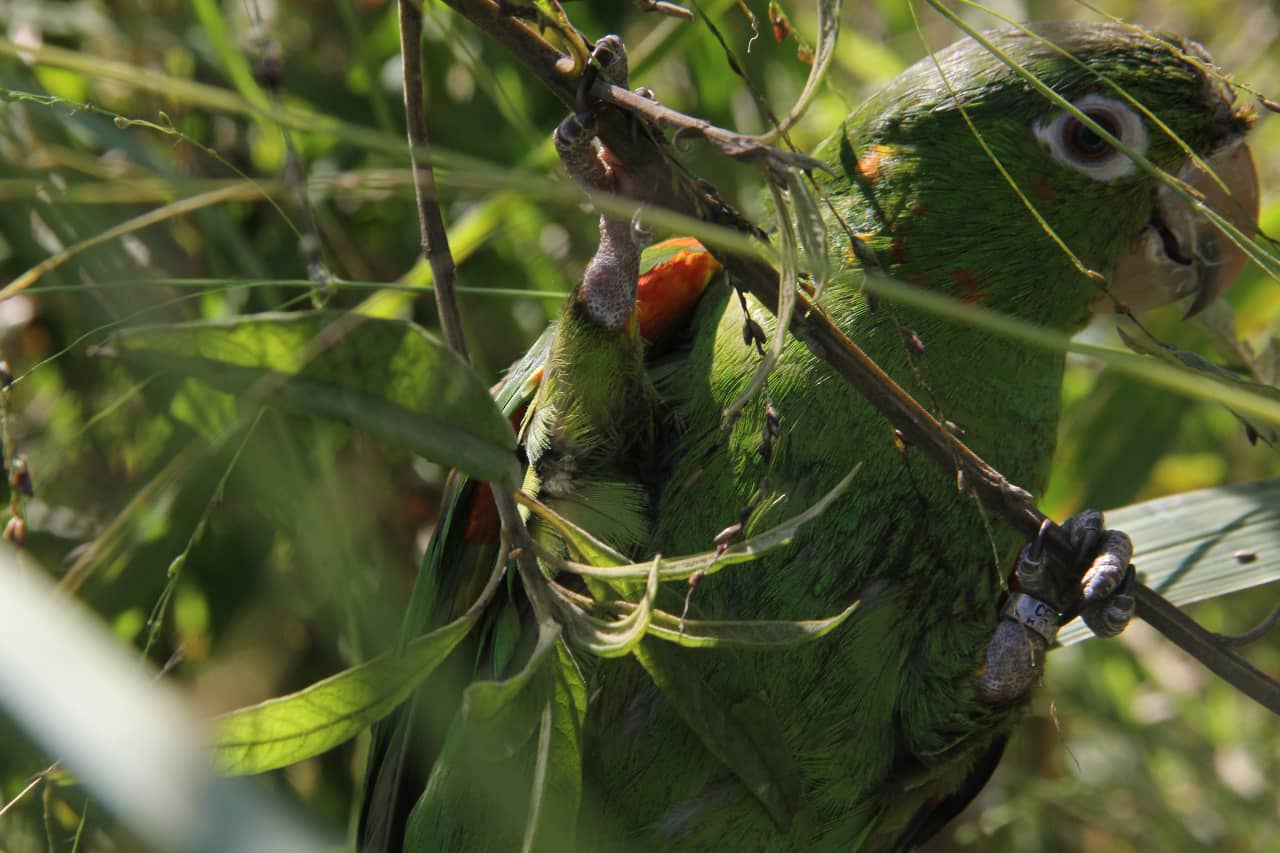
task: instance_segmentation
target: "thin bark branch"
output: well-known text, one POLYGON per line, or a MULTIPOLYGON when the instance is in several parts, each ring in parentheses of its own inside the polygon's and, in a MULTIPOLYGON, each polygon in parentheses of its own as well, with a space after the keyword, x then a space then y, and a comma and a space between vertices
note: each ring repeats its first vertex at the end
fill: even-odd
POLYGON ((421 46, 422 36, 422 17, 421 0, 399 0, 399 14, 404 96, 409 151, 419 218, 422 251, 429 263, 433 274, 435 298, 442 331, 446 344, 465 359, 469 359, 455 292, 456 271, 440 209, 433 169, 428 158, 429 142, 423 91, 421 46))
MULTIPOLYGON (((470 364, 455 294, 455 267, 440 209, 438 193, 430 160, 430 150, 423 93, 421 63, 422 10, 418 0, 400 0, 400 26, 407 130, 423 249, 433 272, 437 307, 446 344, 470 364)), ((512 494, 503 489, 493 489, 493 496, 503 529, 515 555, 517 568, 540 622, 548 618, 551 611, 544 579, 535 559, 528 531, 519 514, 512 494)))
MULTIPOLYGON (((973 493, 987 510, 1031 540, 1043 532, 1043 547, 1065 565, 1074 564, 1074 550, 1064 530, 1036 509, 1031 493, 1014 485, 949 432, 857 346, 802 292, 790 325, 791 332, 854 387, 887 419, 907 443, 925 454, 945 471, 954 471, 959 489, 973 493)), ((674 169, 655 129, 663 126, 702 136, 740 159, 753 160, 765 156, 748 137, 724 131, 598 80, 589 94, 615 107, 600 111, 597 136, 639 181, 654 188, 651 204, 757 236, 762 232, 721 200, 713 188, 674 169)), ((1280 715, 1280 684, 1248 663, 1153 590, 1138 583, 1134 591, 1137 614, 1166 637, 1250 697, 1280 715)), ((444 0, 452 8, 498 42, 571 110, 577 109, 577 81, 556 68, 561 55, 518 20, 505 15, 493 0, 444 0)), ((721 252, 715 254, 738 286, 750 291, 766 308, 778 304, 778 275, 770 265, 756 259, 721 252)))

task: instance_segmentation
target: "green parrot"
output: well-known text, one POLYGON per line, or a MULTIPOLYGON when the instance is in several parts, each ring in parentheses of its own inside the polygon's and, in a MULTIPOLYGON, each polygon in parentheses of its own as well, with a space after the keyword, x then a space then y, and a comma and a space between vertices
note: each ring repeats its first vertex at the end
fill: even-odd
MULTIPOLYGON (((923 843, 970 801, 992 772, 1036 682, 1059 616, 1084 608, 1099 633, 1118 632, 1129 614, 1127 551, 1113 549, 1112 572, 1087 576, 1082 589, 1052 590, 1036 575, 1037 555, 957 489, 956 477, 902 444, 874 408, 801 343, 791 339, 761 392, 726 431, 723 411, 749 383, 774 324, 772 313, 719 278, 659 331, 636 320, 645 233, 607 216, 601 219, 601 245, 554 329, 508 377, 499 400, 511 415, 533 397, 519 423, 529 465, 524 491, 634 560, 691 554, 768 529, 812 506, 858 465, 853 484, 784 547, 699 581, 663 585, 656 606, 700 620, 814 620, 857 606, 829 635, 784 651, 676 646, 648 637, 626 658, 572 657, 586 694, 579 849, 905 850, 923 843), (1016 563, 1022 588, 1010 594, 1009 573, 1016 563)), ((1088 123, 1034 89, 1021 74, 974 40, 964 40, 906 70, 850 116, 814 154, 831 172, 814 176, 827 200, 827 251, 835 266, 817 300, 822 310, 891 376, 1012 482, 1035 491, 1044 487, 1055 442, 1064 357, 868 296, 862 259, 873 253, 883 274, 1064 333, 1079 331, 1095 312, 1188 300, 1198 310, 1224 288, 1243 263, 1229 240, 1133 156, 1199 187, 1218 186, 1194 162, 1200 157, 1225 179, 1213 197, 1222 215, 1246 228, 1256 220, 1256 179, 1244 137, 1252 122, 1198 44, 1128 26, 1052 24, 986 33, 996 48, 1092 120, 1088 123)), ((454 707, 446 703, 429 735, 410 739, 402 717, 375 732, 361 849, 511 849, 522 841, 493 821, 462 822, 429 796, 407 817, 425 782, 404 768, 431 765, 454 707)), ((441 586, 432 623, 455 617, 483 583, 494 547, 476 534, 476 486, 457 483, 453 514, 442 522, 429 554, 441 586)), ((585 186, 643 201, 647 192, 593 138, 591 109, 563 123, 555 139, 569 174, 585 186)), ((531 625, 527 603, 516 591, 456 667, 427 684, 438 699, 473 678, 499 678, 532 651, 493 640, 503 624, 531 625)), ((1103 538, 1095 513, 1072 526, 1087 563, 1103 538)), ((625 58, 613 37, 596 46, 606 74, 625 82, 625 58)), ((531 532, 550 551, 565 551, 555 529, 533 518, 531 532)), ((515 766, 529 767, 527 747, 509 749, 515 766)), ((438 766, 427 782, 428 794, 444 785, 438 766)))

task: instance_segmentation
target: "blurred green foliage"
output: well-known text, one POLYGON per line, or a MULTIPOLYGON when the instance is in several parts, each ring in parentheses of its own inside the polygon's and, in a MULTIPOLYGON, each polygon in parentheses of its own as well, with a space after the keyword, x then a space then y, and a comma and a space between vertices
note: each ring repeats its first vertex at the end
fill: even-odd
MULTIPOLYGON (((92 356, 113 330, 138 323, 224 317, 326 302, 332 310, 365 309, 434 325, 403 143, 396 7, 382 0, 266 2, 5 2, 0 74, 0 278, 6 283, 67 248, 93 241, 0 308, 0 348, 19 378, 8 398, 8 435, 30 458, 37 496, 25 504, 28 552, 56 575, 67 571, 116 634, 186 687, 202 712, 221 712, 301 687, 389 647, 434 516, 445 472, 401 447, 331 423, 273 412, 238 420, 232 399, 192 393, 92 356), (219 190, 231 196, 109 240, 107 230, 161 206, 219 190)), ((1020 732, 995 780, 936 850, 1280 850, 1280 735, 1273 719, 1138 624, 1114 643, 1093 642, 1056 653, 1035 716, 1020 732)), ((492 382, 544 326, 593 249, 595 220, 563 186, 548 141, 564 110, 499 49, 440 4, 427 3, 424 54, 429 121, 459 272, 466 329, 480 376, 492 382)), ((1280 473, 1276 450, 1251 444, 1230 414, 1079 363, 1068 373, 1060 455, 1043 508, 1052 515, 1280 473)), ((707 28, 643 14, 626 2, 574 2, 569 15, 590 36, 619 31, 632 51, 633 77, 674 108, 749 132, 766 126, 707 28)), ((877 85, 957 34, 938 16, 920 8, 923 44, 905 0, 849 1, 834 70, 792 139, 810 149, 877 85)), ((1280 11, 1264 0, 1233 3, 1229 15, 1216 0, 1107 2, 1106 13, 1202 39, 1225 69, 1274 97, 1280 94, 1280 11)), ((41 785, 0 819, 0 846, 12 851, 129 849, 135 844, 90 805, 77 786, 41 785)), ((703 3, 762 95, 781 114, 799 92, 807 72, 794 41, 775 42, 761 1, 746 3, 760 16, 758 39, 736 0, 703 3)), ((367 746, 362 739, 273 775, 272 783, 329 827, 350 824, 367 746)), ((1229 294, 1250 339, 1268 338, 1280 307, 1280 287, 1253 270, 1229 294)), ((756 176, 693 145, 687 163, 750 215, 763 216, 756 176)), ((9 801, 50 761, 0 719, 0 800, 9 801)), ((1253 144, 1264 186, 1264 226, 1280 232, 1280 121, 1262 124, 1253 144)), ((1269 596, 1249 593, 1195 607, 1194 615, 1215 630, 1243 631, 1270 610, 1269 596)), ((1013 19, 1098 18, 1071 0, 1002 0, 995 7, 1013 19)), ((1188 349, 1208 349, 1169 312, 1151 319, 1158 335, 1188 349)), ((1249 650, 1258 667, 1280 673, 1280 642, 1270 637, 1249 650)), ((814 32, 811 3, 782 2, 800 34, 814 32)), ((963 7, 964 17, 983 27, 997 23, 979 8, 963 7)))

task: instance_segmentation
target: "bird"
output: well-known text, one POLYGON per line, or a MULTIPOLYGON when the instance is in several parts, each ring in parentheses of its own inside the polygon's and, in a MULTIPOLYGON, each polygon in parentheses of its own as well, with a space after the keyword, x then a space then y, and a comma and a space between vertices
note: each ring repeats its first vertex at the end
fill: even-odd
MULTIPOLYGON (((788 340, 762 387, 729 423, 724 415, 751 382, 776 322, 769 309, 733 287, 696 243, 658 244, 664 260, 684 252, 679 304, 641 327, 674 267, 646 261, 647 232, 608 214, 601 216, 601 245, 555 325, 510 374, 499 402, 519 420, 527 495, 636 563, 724 548, 782 524, 826 497, 852 471, 850 484, 782 547, 696 580, 660 584, 652 606, 700 624, 737 620, 778 623, 846 616, 823 636, 781 650, 734 643, 698 649, 648 636, 617 658, 593 655, 566 633, 546 648, 516 581, 445 676, 431 676, 435 728, 409 738, 403 717, 376 732, 362 823, 362 850, 510 849, 545 839, 534 816, 556 815, 556 849, 910 850, 927 841, 983 787, 1034 692, 1049 635, 1036 640, 1008 605, 1029 595, 1008 580, 1036 560, 1022 540, 957 487, 957 479, 905 444, 873 406, 797 339, 788 340), (573 707, 573 714, 540 718, 478 713, 465 685, 486 679, 506 683, 537 654, 550 661, 519 690, 534 707, 573 707), (558 784, 539 787, 552 719, 566 722, 578 749, 558 784)), ((1210 303, 1240 270, 1244 255, 1188 195, 1208 187, 1220 214, 1246 231, 1256 221, 1257 186, 1245 137, 1254 122, 1200 44, 1123 24, 1046 23, 994 30, 939 51, 903 72, 849 115, 815 151, 830 273, 807 286, 816 305, 890 376, 1007 478, 1034 493, 1044 489, 1056 439, 1064 356, 871 294, 867 279, 879 275, 1065 334, 1076 333, 1097 314, 1185 301, 1192 313, 1210 303)), ((480 534, 487 503, 480 486, 456 482, 428 558, 438 580, 434 625, 460 613, 484 582, 497 538, 480 534)), ((570 176, 589 189, 641 200, 646 191, 594 136, 591 107, 562 123, 555 140, 570 176)), ((562 530, 535 513, 529 522, 549 576, 599 601, 644 597, 646 584, 580 583, 555 574, 554 559, 574 553, 562 530)), ((596 45, 606 76, 625 82, 625 52, 613 37, 596 45)))

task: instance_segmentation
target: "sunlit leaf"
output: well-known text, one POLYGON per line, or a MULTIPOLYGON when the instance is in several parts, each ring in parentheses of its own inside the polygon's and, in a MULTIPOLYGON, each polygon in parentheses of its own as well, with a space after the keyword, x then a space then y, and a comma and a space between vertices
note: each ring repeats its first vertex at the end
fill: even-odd
MULTIPOLYGON (((663 559, 658 570, 659 579, 664 581, 689 579, 694 573, 713 574, 728 566, 757 559, 772 550, 790 543, 802 526, 819 517, 849 486, 860 468, 859 464, 811 506, 791 518, 747 539, 728 546, 722 551, 711 551, 672 560, 663 559)), ((546 552, 541 555, 559 569, 592 578, 614 581, 644 581, 649 575, 653 563, 624 564, 621 557, 612 558, 601 566, 562 560, 546 552)), ((538 512, 540 518, 556 519, 557 531, 569 530, 576 539, 590 536, 543 506, 538 512)), ((521 495, 522 503, 528 499, 521 495)))
MULTIPOLYGON (((103 622, 74 600, 56 590, 45 575, 21 563, 10 548, 0 549, 0 621, 12 635, 39 641, 0 643, 0 710, 50 755, 59 758, 100 804, 128 826, 151 849, 193 853, 223 849, 293 853, 329 849, 329 840, 304 825, 256 784, 213 777, 202 748, 207 731, 175 689, 159 681, 155 671, 139 662, 136 651, 124 648, 103 622)), ((17 836, 6 832, 0 835, 7 850, 17 836)), ((3 828, 8 832, 15 824, 11 815, 3 828)))
POLYGON ((259 773, 298 762, 334 748, 392 712, 442 662, 476 622, 497 587, 503 573, 497 566, 484 590, 469 611, 455 621, 410 642, 402 654, 388 654, 328 678, 295 693, 231 712, 220 718, 214 753, 215 766, 222 774, 235 775, 259 773))
POLYGON ((589 613, 587 608, 574 599, 562 594, 553 596, 553 600, 558 608, 573 645, 599 657, 618 657, 629 653, 642 638, 649 626, 653 602, 658 589, 660 558, 656 556, 651 564, 644 594, 639 602, 632 605, 627 615, 616 621, 600 618, 589 613))
POLYGON ((651 636, 688 647, 704 647, 766 649, 776 650, 802 644, 825 636, 840 625, 857 610, 860 602, 856 601, 843 611, 830 618, 813 620, 684 620, 660 610, 653 611, 648 631, 651 636))
POLYGON ((840 11, 842 4, 841 0, 819 0, 817 5, 818 21, 818 31, 810 73, 804 87, 790 113, 780 124, 780 129, 784 131, 793 125, 805 112, 825 77, 829 65, 835 51, 840 29, 840 11))
MULTIPOLYGON (((1127 334, 1123 328, 1117 328, 1118 332, 1125 345, 1136 352, 1154 357, 1166 363, 1213 377, 1222 382, 1236 385, 1259 396, 1280 402, 1280 389, 1248 380, 1221 366, 1197 354, 1166 345, 1157 344, 1144 336, 1127 334)), ((1280 434, 1272 425, 1245 418, 1237 413, 1237 417, 1248 429, 1274 443, 1280 434)))
MULTIPOLYGON (((612 567, 631 567, 625 556, 581 527, 571 522, 549 507, 524 492, 518 492, 516 496, 521 505, 527 508, 539 519, 547 524, 563 541, 570 553, 591 566, 612 567)), ((628 576, 634 579, 642 579, 649 573, 647 568, 628 576)))

